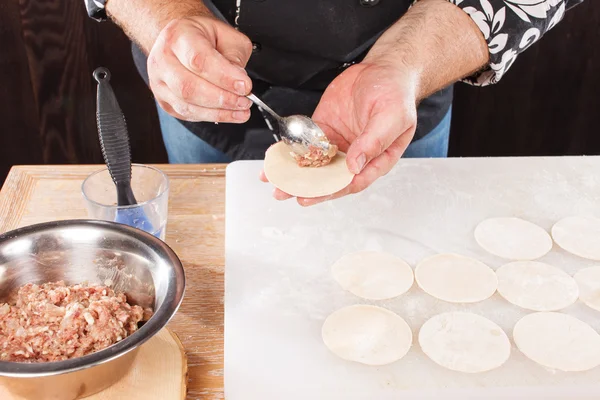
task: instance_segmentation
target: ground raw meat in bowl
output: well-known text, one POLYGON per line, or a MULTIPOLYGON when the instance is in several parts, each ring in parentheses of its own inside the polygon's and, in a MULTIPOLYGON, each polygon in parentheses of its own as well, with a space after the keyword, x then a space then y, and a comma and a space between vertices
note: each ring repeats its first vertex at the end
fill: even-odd
POLYGON ((59 361, 83 356, 106 348, 126 338, 138 329, 138 323, 148 320, 153 312, 128 303, 125 294, 115 292, 107 286, 78 285, 68 286, 62 281, 40 285, 26 284, 19 289, 13 301, 0 305, 0 360, 15 362, 46 362, 59 361))

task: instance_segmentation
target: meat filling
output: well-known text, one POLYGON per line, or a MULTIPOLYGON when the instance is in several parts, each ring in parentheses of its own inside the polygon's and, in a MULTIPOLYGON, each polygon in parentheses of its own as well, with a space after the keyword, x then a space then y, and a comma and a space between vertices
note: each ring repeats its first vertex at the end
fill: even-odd
POLYGON ((326 165, 330 163, 337 153, 338 149, 336 145, 330 144, 329 146, 329 150, 326 154, 321 148, 314 146, 309 146, 309 151, 302 156, 296 154, 292 154, 300 167, 321 167, 326 165))
POLYGON ((139 322, 149 319, 152 312, 136 305, 128 304, 126 296, 122 293, 117 293, 105 286, 96 286, 78 285, 68 286, 62 281, 40 285, 26 284, 20 288, 13 302, 0 304, 0 360, 16 362, 47 362, 64 360, 82 356, 101 350, 122 340, 136 331, 139 322))

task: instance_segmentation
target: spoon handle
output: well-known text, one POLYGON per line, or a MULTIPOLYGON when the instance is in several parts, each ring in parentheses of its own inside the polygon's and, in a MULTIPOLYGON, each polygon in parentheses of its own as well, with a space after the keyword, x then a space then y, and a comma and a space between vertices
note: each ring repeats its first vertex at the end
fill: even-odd
POLYGON ((279 121, 283 120, 282 119, 279 115, 257 97, 253 94, 248 94, 250 95, 245 96, 252 101, 255 104, 262 109, 266 111, 276 119, 279 121))

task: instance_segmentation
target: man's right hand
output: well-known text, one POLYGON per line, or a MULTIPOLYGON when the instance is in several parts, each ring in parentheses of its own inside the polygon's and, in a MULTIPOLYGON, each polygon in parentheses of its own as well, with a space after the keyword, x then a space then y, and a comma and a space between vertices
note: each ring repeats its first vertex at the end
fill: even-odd
POLYGON ((148 71, 150 86, 160 106, 173 117, 188 121, 200 121, 242 123, 249 120, 251 101, 245 97, 252 90, 252 83, 244 68, 252 52, 252 43, 247 37, 230 26, 206 15, 173 20, 161 31, 148 56, 148 71))

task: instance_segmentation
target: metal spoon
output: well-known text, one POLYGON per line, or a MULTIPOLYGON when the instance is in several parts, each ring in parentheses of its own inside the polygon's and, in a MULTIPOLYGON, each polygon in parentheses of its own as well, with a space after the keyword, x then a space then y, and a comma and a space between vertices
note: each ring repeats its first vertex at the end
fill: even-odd
POLYGON ((296 155, 303 156, 309 152, 309 146, 314 146, 322 149, 323 154, 328 154, 330 147, 329 141, 323 132, 314 122, 311 118, 303 115, 294 115, 286 117, 281 117, 257 97, 253 93, 246 97, 259 107, 267 112, 275 118, 279 125, 279 132, 282 139, 292 150, 296 155))

